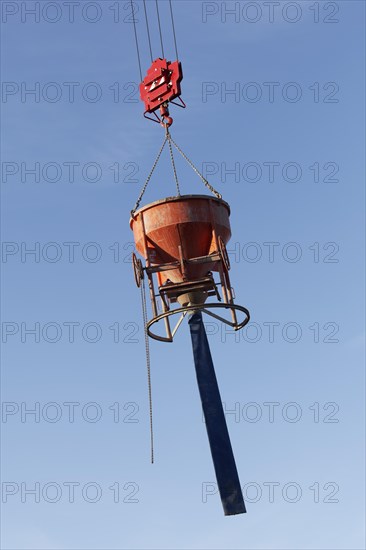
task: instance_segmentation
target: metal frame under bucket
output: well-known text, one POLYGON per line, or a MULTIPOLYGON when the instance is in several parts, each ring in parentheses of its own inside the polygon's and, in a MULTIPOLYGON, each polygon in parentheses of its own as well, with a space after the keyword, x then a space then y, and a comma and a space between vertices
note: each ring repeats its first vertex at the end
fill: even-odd
POLYGON ((244 307, 234 303, 234 294, 229 278, 230 263, 225 244, 221 236, 217 236, 215 227, 212 227, 212 238, 214 245, 214 251, 207 255, 188 259, 183 257, 180 249, 180 260, 152 265, 149 259, 148 248, 148 238, 146 234, 143 208, 138 213, 141 218, 145 264, 133 254, 133 265, 136 284, 140 288, 146 273, 153 316, 146 324, 146 329, 149 336, 154 339, 165 342, 172 342, 175 334, 187 314, 201 311, 230 326, 236 331, 241 329, 249 322, 250 316, 249 311, 244 307), (193 265, 210 264, 211 262, 219 276, 219 282, 215 282, 212 272, 208 272, 205 277, 189 281, 185 281, 176 283, 163 281, 161 273, 179 268, 183 274, 188 267, 193 265), (150 327, 164 320, 166 337, 153 332, 150 327), (231 313, 229 319, 211 310, 227 310, 231 313), (172 328, 170 321, 173 315, 179 315, 179 319, 172 328), (217 302, 205 302, 208 297, 217 297, 217 302), (239 321, 237 317, 237 312, 243 313, 244 318, 239 321), (170 307, 175 304, 181 307, 170 307))

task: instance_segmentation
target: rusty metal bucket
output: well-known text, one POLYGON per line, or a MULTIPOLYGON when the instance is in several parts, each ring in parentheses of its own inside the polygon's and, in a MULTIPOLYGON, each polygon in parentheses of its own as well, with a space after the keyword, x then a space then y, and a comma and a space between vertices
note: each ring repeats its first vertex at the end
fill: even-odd
POLYGON ((185 315, 200 311, 239 330, 249 321, 249 312, 245 307, 235 304, 229 276, 230 264, 226 248, 226 244, 231 237, 229 205, 221 199, 204 195, 184 195, 159 200, 145 206, 134 213, 130 220, 130 226, 133 232, 137 252, 144 258, 143 262, 133 254, 133 263, 136 285, 141 288, 145 297, 144 279, 147 275, 152 312, 153 316, 146 324, 147 335, 160 341, 171 342, 185 315), (152 332, 152 326, 164 320, 166 336, 152 332), (170 317, 177 314, 180 316, 174 328, 170 327, 170 317), (212 311, 230 312, 230 320, 212 311), (215 281, 213 272, 219 272, 219 281, 215 281), (239 322, 237 318, 237 311, 245 317, 239 322), (208 302, 211 297, 216 298, 217 302, 208 302))
POLYGON ((137 251, 145 258, 152 267, 176 261, 180 261, 180 267, 161 273, 162 282, 169 281, 176 283, 190 280, 194 281, 203 277, 210 271, 218 271, 218 263, 210 261, 195 264, 188 261, 196 258, 208 256, 217 249, 215 235, 226 245, 231 236, 229 217, 230 213, 229 205, 223 199, 202 195, 185 195, 176 197, 171 197, 156 201, 138 210, 130 221, 130 226, 133 231, 137 251))

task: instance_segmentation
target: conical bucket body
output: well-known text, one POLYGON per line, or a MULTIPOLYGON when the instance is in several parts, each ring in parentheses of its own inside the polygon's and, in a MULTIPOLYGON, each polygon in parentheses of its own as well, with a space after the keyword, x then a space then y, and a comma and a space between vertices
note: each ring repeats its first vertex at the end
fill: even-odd
MULTIPOLYGON (((214 236, 216 232, 216 238, 221 237, 225 244, 229 241, 231 235, 229 219, 230 211, 229 205, 223 200, 203 195, 184 195, 179 197, 171 197, 154 202, 138 210, 130 221, 130 225, 133 232, 137 251, 154 266, 175 261, 186 260, 206 256, 217 251, 214 236)), ((185 265, 185 280, 195 280, 206 276, 208 272, 217 270, 217 262, 205 262, 200 264, 185 265)), ((161 272, 162 281, 169 279, 173 283, 183 282, 183 274, 181 269, 177 269, 161 272)))

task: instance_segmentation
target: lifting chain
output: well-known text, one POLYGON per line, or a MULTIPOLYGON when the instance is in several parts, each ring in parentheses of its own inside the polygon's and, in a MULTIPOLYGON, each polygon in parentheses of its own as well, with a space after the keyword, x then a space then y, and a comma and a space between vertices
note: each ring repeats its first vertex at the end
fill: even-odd
POLYGON ((147 331, 147 309, 146 302, 145 283, 143 277, 142 282, 140 287, 141 291, 142 311, 143 315, 144 333, 145 341, 146 359, 147 373, 148 389, 149 407, 150 429, 150 439, 151 459, 151 463, 154 463, 154 452, 153 429, 153 422, 152 399, 151 372, 150 354, 149 343, 149 339, 147 331))
POLYGON ((133 217, 140 204, 140 203, 159 160, 165 146, 168 141, 168 143, 173 170, 177 191, 177 196, 180 196, 180 190, 178 178, 173 154, 172 143, 178 151, 191 167, 194 171, 200 178, 204 184, 218 199, 222 199, 222 195, 214 189, 214 188, 200 172, 194 164, 180 148, 170 135, 167 123, 165 127, 166 132, 164 140, 150 172, 147 178, 138 198, 134 207, 131 211, 131 216, 133 217))
POLYGON ((214 189, 199 171, 193 163, 185 154, 170 136, 170 140, 182 156, 188 163, 200 178, 204 184, 218 199, 222 199, 222 195, 214 189))

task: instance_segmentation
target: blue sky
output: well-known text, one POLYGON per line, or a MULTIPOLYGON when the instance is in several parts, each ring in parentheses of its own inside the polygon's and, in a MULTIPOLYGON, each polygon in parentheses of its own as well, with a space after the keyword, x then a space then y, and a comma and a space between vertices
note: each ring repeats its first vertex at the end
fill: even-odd
MULTIPOLYGON (((102 1, 75 4, 73 22, 66 2, 2 2, 2 404, 2 548, 7 549, 303 549, 360 549, 364 547, 364 122, 364 2, 281 2, 271 10, 266 2, 173 2, 179 53, 183 66, 182 96, 188 109, 173 109, 172 136, 231 205, 232 239, 229 244, 236 301, 251 309, 252 323, 236 336, 208 320, 207 328, 248 514, 224 518, 218 494, 195 378, 188 326, 183 324, 173 345, 151 342, 156 464, 149 464, 148 404, 140 300, 131 269, 132 236, 128 217, 163 139, 163 129, 145 120, 136 90, 139 76, 128 2, 102 1)), ((174 193, 174 181, 168 157, 164 155, 144 198, 146 203, 174 193)), ((183 193, 205 192, 196 175, 177 157, 177 167, 183 193)), ((167 57, 174 57, 167 2, 160 3, 167 57)), ((139 1, 138 24, 144 74, 150 65, 139 1)), ((160 55, 157 28, 152 26, 154 57, 160 55)))

